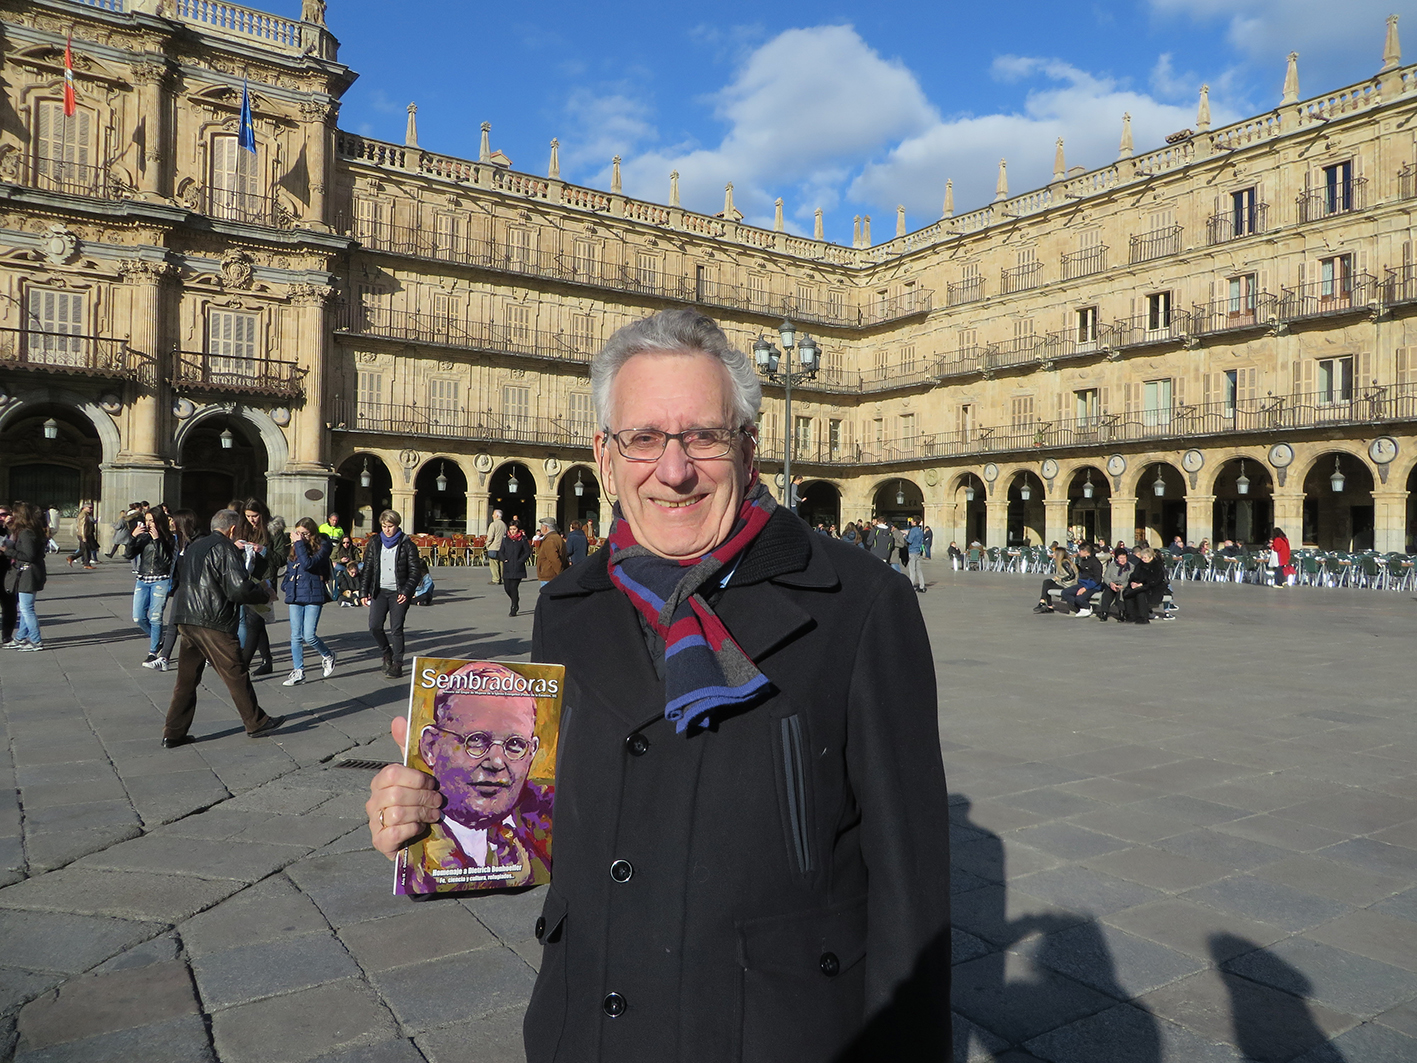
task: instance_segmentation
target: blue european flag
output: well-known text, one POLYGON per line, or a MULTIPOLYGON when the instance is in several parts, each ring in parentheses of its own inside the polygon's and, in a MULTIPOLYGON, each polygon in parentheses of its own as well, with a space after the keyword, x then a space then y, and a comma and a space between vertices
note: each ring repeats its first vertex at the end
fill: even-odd
POLYGON ((257 150, 248 88, 246 83, 243 79, 243 90, 238 137, 238 146, 255 154, 257 150))

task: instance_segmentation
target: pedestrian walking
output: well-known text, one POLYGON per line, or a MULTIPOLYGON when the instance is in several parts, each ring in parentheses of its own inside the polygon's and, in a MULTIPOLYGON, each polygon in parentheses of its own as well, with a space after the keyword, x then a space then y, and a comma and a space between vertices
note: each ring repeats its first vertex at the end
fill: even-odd
MULTIPOLYGON (((273 534, 271 514, 264 502, 255 497, 242 501, 240 509, 244 524, 236 538, 236 545, 243 551, 248 573, 254 581, 274 588, 281 564, 277 551, 281 545, 273 534)), ((253 677, 273 672, 273 657, 266 625, 267 618, 271 613, 270 603, 274 597, 242 608, 238 635, 245 665, 249 670, 257 652, 261 654, 263 663, 250 672, 253 677)))
POLYGON ((513 524, 508 530, 502 542, 502 568, 504 589, 510 601, 509 617, 517 617, 520 603, 519 592, 520 584, 526 574, 526 563, 531 555, 531 548, 519 525, 513 524))
POLYGON ((330 512, 327 516, 326 522, 318 526, 318 532, 326 538, 331 545, 339 543, 346 536, 346 531, 340 523, 340 515, 336 512, 330 512))
POLYGON ((160 654, 163 628, 162 618, 170 590, 172 567, 177 554, 177 547, 167 514, 161 508, 151 507, 144 516, 144 525, 126 548, 126 556, 133 565, 135 579, 132 608, 133 621, 148 638, 149 644, 144 664, 152 664, 160 654))
POLYGON ((112 542, 105 556, 112 559, 118 550, 125 549, 131 540, 134 522, 140 518, 141 514, 138 508, 138 503, 130 503, 118 520, 112 524, 112 542))
MULTIPOLYGON (((169 521, 173 536, 176 552, 173 562, 167 595, 167 603, 172 602, 177 588, 177 582, 180 570, 180 557, 199 536, 196 513, 189 509, 177 509, 170 514, 169 521)), ((157 656, 143 662, 143 667, 153 670, 167 671, 175 653, 178 631, 175 623, 163 624, 162 642, 157 656)))
MULTIPOLYGON (((14 565, 8 554, 0 550, 0 648, 7 646, 13 641, 18 621, 18 606, 17 593, 9 587, 10 581, 6 578, 14 565)), ((9 537, 13 512, 10 506, 0 504, 0 543, 9 537)))
POLYGON ((488 526, 486 547, 490 578, 489 584, 501 584, 503 579, 503 562, 501 554, 502 545, 508 529, 500 509, 493 509, 492 520, 488 526))
POLYGON ((250 738, 262 737, 276 730, 285 718, 268 716, 260 707, 237 636, 241 612, 245 605, 274 600, 274 592, 267 584, 250 579, 243 551, 234 544, 244 516, 229 508, 212 517, 211 533, 194 541, 181 556, 172 620, 180 633, 181 641, 176 682, 163 729, 162 746, 169 749, 193 741, 189 733, 196 711, 197 689, 206 666, 209 662, 226 686, 250 738))
POLYGON ((585 562, 589 555, 588 540, 584 528, 583 522, 576 520, 571 522, 566 539, 566 547, 568 562, 571 566, 585 562))
POLYGON ((379 534, 371 538, 366 551, 362 573, 363 603, 370 608, 368 620, 369 630, 382 654, 384 676, 397 679, 403 675, 402 661, 405 647, 404 629, 405 617, 418 583, 418 552, 412 541, 401 529, 401 515, 392 509, 381 512, 379 534), (388 634, 383 630, 386 620, 389 626, 388 634))
POLYGON ((932 528, 927 525, 922 528, 923 535, 924 557, 927 560, 932 558, 933 533, 932 528))
POLYGON ((40 507, 27 503, 18 503, 9 521, 8 535, 0 546, 10 561, 9 571, 5 575, 5 589, 16 596, 18 620, 12 639, 5 646, 22 651, 40 651, 44 649, 35 603, 36 597, 44 588, 47 581, 46 555, 48 541, 45 528, 46 515, 40 507))
POLYGON ((72 525, 76 541, 75 549, 68 559, 68 563, 71 567, 76 561, 80 561, 85 569, 92 569, 96 567, 95 562, 98 554, 97 529, 92 503, 83 503, 72 525))
POLYGON ((291 543, 283 586, 289 613, 292 670, 282 685, 293 686, 304 682, 304 646, 309 645, 321 655, 323 677, 327 678, 332 674, 336 661, 335 655, 318 636, 317 629, 323 606, 329 599, 327 585, 330 575, 331 542, 318 530, 312 518, 304 517, 297 521, 291 535, 291 543))
POLYGON ((906 551, 908 575, 917 593, 927 593, 921 565, 924 549, 924 531, 920 518, 911 517, 906 535, 906 551))
POLYGON ((540 521, 541 537, 536 550, 536 562, 539 584, 542 588, 570 565, 565 541, 560 535, 555 521, 550 518, 545 518, 540 521))
POLYGON ((882 516, 877 516, 874 524, 866 534, 865 545, 872 555, 884 562, 889 563, 893 545, 893 538, 891 529, 882 516))

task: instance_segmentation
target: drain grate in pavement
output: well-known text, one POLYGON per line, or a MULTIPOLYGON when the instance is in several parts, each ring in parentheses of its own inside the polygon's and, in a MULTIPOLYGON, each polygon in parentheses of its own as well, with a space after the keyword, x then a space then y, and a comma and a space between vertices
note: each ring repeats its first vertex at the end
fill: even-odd
POLYGON ((362 759, 343 759, 335 762, 334 767, 359 769, 375 771, 379 770, 391 763, 386 761, 362 759))

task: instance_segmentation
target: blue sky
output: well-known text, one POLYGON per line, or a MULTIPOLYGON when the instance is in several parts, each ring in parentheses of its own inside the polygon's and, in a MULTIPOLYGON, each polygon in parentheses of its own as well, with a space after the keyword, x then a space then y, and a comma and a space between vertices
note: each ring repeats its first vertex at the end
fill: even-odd
MULTIPOLYGON (((1166 134, 1193 125, 1199 87, 1208 82, 1215 124, 1261 112, 1279 103, 1287 53, 1298 50, 1302 97, 1369 78, 1381 65, 1386 14, 1402 14, 1410 63, 1417 51, 1417 0, 1136 0, 990 3, 796 4, 726 0, 709 8, 645 2, 500 4, 414 0, 331 0, 327 20, 341 42, 341 59, 362 75, 344 99, 340 126, 365 135, 402 142, 408 102, 417 101, 420 145, 429 150, 476 157, 481 121, 492 122, 492 143, 525 172, 545 173, 551 137, 559 138, 564 179, 608 189, 611 156, 622 155, 625 193, 665 203, 670 169, 679 169, 684 206, 710 213, 722 210, 724 182, 735 182, 735 205, 754 223, 771 225, 774 197, 783 197, 788 228, 810 234, 814 208, 823 208, 827 239, 849 244, 853 214, 871 214, 877 242, 894 234, 896 204, 904 204, 912 231, 939 219, 946 178, 954 181, 957 214, 992 200, 1000 157, 1007 157, 1010 191, 1016 194, 1049 181, 1057 136, 1064 137, 1068 165, 1099 166, 1115 159, 1123 111, 1131 112, 1137 151, 1159 146, 1166 134)), ((295 0, 270 8, 299 10, 295 0)))

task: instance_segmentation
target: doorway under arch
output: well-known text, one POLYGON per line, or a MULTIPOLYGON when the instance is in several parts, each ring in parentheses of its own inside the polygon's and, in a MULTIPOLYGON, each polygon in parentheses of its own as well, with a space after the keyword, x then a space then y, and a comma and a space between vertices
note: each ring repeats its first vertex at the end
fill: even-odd
POLYGON ((68 534, 67 520, 76 516, 83 501, 100 502, 102 491, 101 465, 104 453, 97 429, 81 411, 56 402, 29 406, 8 421, 0 435, 0 500, 25 501, 58 512, 62 524, 54 531, 61 539, 68 534))
POLYGON ((561 476, 558 487, 556 519, 563 536, 568 530, 572 521, 581 521, 586 528, 587 536, 599 533, 601 490, 595 469, 591 465, 577 464, 567 468, 561 476))
POLYGON ((375 454, 357 453, 342 461, 336 473, 332 496, 334 509, 340 516, 346 529, 352 537, 364 537, 375 531, 378 514, 385 509, 392 508, 392 477, 385 462, 375 454), (367 476, 368 485, 363 484, 367 476))
POLYGON ((486 516, 490 522, 490 509, 501 509, 504 521, 510 524, 513 517, 518 518, 521 527, 529 535, 534 534, 537 515, 535 509, 537 488, 535 479, 529 467, 520 462, 507 462, 495 470, 489 478, 489 512, 486 516))
POLYGON ((1040 545, 1044 542, 1045 528, 1044 484, 1037 475, 1027 470, 1021 470, 1012 477, 1007 489, 1008 509, 1006 545, 1040 545))
POLYGON ((1107 545, 1113 542, 1111 514, 1111 490, 1108 478, 1099 467, 1085 466, 1075 470, 1069 481, 1067 492, 1069 503, 1068 526, 1070 535, 1077 541, 1098 543, 1107 545))
POLYGON ((1303 543, 1325 550, 1356 551, 1372 549, 1375 541, 1375 508, 1372 495, 1373 478, 1366 464, 1353 455, 1341 452, 1330 452, 1317 457, 1304 479, 1303 543))
POLYGON ((1274 523, 1273 497, 1273 480, 1264 462, 1256 459, 1240 458, 1226 461, 1218 472, 1213 491, 1215 499, 1213 506, 1212 534, 1215 541, 1233 540, 1248 543, 1267 541, 1274 523))
POLYGON ((904 526, 909 517, 917 517, 923 521, 924 513, 923 492, 913 481, 903 478, 894 478, 881 484, 873 495, 873 512, 885 518, 889 524, 904 526))
POLYGON ((179 494, 182 507, 195 511, 199 528, 206 528, 214 514, 238 498, 266 498, 267 453, 255 428, 241 417, 214 416, 194 425, 184 436, 179 448, 178 461, 181 471, 179 494))
POLYGON ((442 537, 465 534, 467 518, 467 479, 457 461, 443 456, 436 456, 426 461, 415 477, 415 498, 412 531, 416 534, 429 534, 442 537))
POLYGON ((954 490, 955 510, 957 515, 955 540, 961 549, 966 549, 969 544, 976 542, 987 546, 987 487, 980 477, 972 473, 967 473, 959 477, 954 490))
POLYGON ((841 495, 837 488, 828 481, 817 480, 802 485, 798 508, 799 515, 812 527, 822 524, 828 527, 836 526, 840 530, 841 495))
MULTIPOLYGON (((1167 462, 1149 462, 1142 471, 1136 486, 1137 502, 1134 534, 1136 542, 1148 542, 1154 546, 1167 546, 1178 536, 1183 543, 1187 542, 1186 483, 1181 471, 1167 462)), ((1123 530, 1114 529, 1120 538, 1123 530)))

